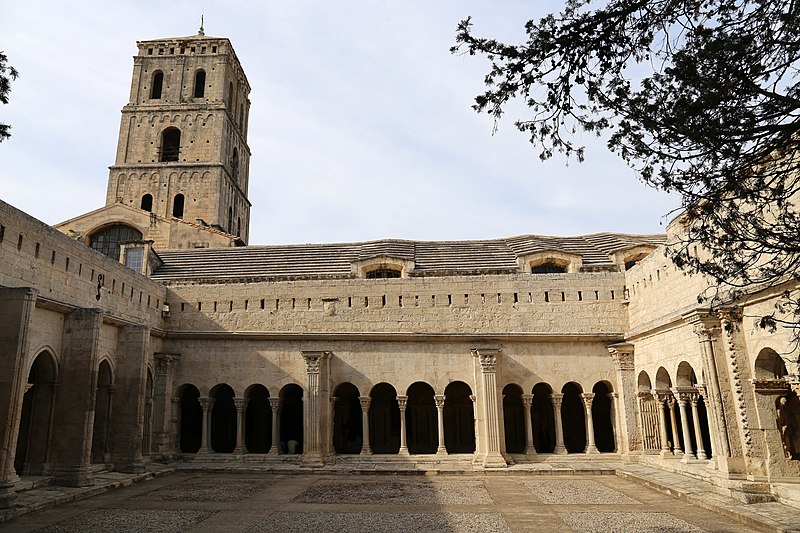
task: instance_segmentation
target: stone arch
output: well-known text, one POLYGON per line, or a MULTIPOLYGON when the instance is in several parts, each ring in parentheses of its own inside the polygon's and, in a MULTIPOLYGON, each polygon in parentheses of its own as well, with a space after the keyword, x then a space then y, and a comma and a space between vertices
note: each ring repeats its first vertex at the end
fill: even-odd
POLYGON ((253 384, 246 389, 244 395, 246 402, 244 417, 244 445, 249 453, 269 453, 272 439, 272 411, 269 400, 269 390, 262 384, 253 384))
POLYGON ((544 382, 539 382, 532 389, 533 397, 531 411, 534 446, 538 453, 551 453, 555 450, 556 440, 555 414, 551 397, 553 390, 549 384, 544 382))
POLYGON ((656 373, 656 389, 661 390, 666 390, 672 388, 672 382, 669 374, 663 366, 659 367, 656 373))
POLYGON ((676 374, 676 378, 675 382, 677 387, 694 387, 697 383, 697 379, 693 368, 688 362, 682 361, 678 366, 676 374))
POLYGON ((290 383, 283 386, 280 391, 279 396, 281 400, 281 404, 279 417, 280 435, 280 445, 285 453, 294 454, 302 453, 303 441, 303 388, 299 385, 294 383, 290 383))
POLYGON ((503 418, 505 441, 505 451, 508 453, 524 453, 526 443, 525 420, 526 415, 522 397, 523 392, 521 387, 513 382, 505 386, 502 391, 503 418))
POLYGON ((221 453, 232 453, 236 447, 237 423, 237 414, 234 400, 235 392, 231 386, 223 383, 216 385, 210 390, 209 395, 213 400, 210 419, 210 445, 214 452, 221 453))
POLYGON ((587 443, 586 436, 586 424, 584 403, 581 397, 583 390, 581 386, 576 382, 569 382, 562 387, 561 391, 564 396, 562 401, 561 412, 564 435, 564 443, 566 448, 569 453, 582 453, 586 448, 587 443))
POLYGON ((56 399, 56 384, 58 380, 58 364, 53 352, 48 349, 41 349, 31 362, 24 394, 14 461, 14 466, 18 475, 43 475, 45 467, 49 460, 53 415, 56 399))
POLYGON ((602 380, 594 384, 592 391, 594 395, 592 402, 592 414, 593 428, 595 436, 595 443, 599 452, 604 453, 614 452, 616 448, 614 425, 614 421, 612 415, 612 400, 611 396, 613 389, 608 381, 602 380))
POLYGON ((764 348, 759 353, 755 361, 754 368, 754 378, 759 380, 770 379, 783 379, 788 374, 784 361, 775 350, 768 348, 764 348))
POLYGON ((182 453, 195 453, 199 451, 202 441, 203 419, 203 411, 199 401, 200 397, 200 391, 194 384, 183 384, 177 390, 176 394, 179 399, 179 448, 182 453))
POLYGON ((361 452, 363 441, 363 428, 361 404, 359 399, 360 395, 358 388, 350 382, 343 382, 336 387, 333 395, 335 399, 334 403, 333 432, 332 436, 334 449, 337 454, 357 454, 361 452))
POLYGON ((445 446, 448 453, 475 453, 475 428, 474 405, 471 388, 462 381, 453 381, 445 389, 445 397, 443 417, 445 446))
POLYGON ((427 454, 436 452, 438 444, 437 410, 434 398, 435 393, 433 388, 426 382, 415 382, 408 387, 407 392, 408 399, 406 413, 406 423, 409 454, 427 454))
POLYGON ((652 383, 648 373, 642 369, 639 374, 637 379, 638 391, 640 393, 650 393, 652 389, 652 383))
POLYGON ((109 358, 103 358, 98 365, 97 390, 96 389, 91 458, 92 463, 99 464, 110 462, 110 441, 109 441, 111 421, 114 384, 114 377, 113 370, 109 358))
POLYGON ((396 389, 391 384, 383 382, 375 385, 370 392, 371 400, 369 410, 369 441, 373 453, 380 454, 398 454, 400 445, 400 411, 398 406, 396 389))

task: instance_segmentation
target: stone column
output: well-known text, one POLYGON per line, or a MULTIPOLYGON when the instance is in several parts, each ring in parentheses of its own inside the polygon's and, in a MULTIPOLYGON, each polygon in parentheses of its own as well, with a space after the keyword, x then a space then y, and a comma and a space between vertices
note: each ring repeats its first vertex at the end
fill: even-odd
POLYGON ((658 403, 659 413, 659 426, 661 442, 661 457, 665 457, 671 453, 667 433, 667 419, 666 410, 664 403, 670 396, 669 392, 661 391, 654 391, 653 392, 658 403))
POLYGON ((585 415, 587 443, 584 453, 590 454, 599 453, 596 446, 595 440, 592 411, 592 404, 595 393, 582 393, 581 396, 584 404, 586 416, 585 415))
MULTIPOLYGON (((56 484, 77 487, 93 485, 91 454, 99 362, 99 345, 104 315, 100 309, 77 309, 65 316, 63 329, 61 358, 59 366, 60 398, 56 409, 53 444, 53 471, 56 484)), ((139 435, 139 447, 142 440, 139 435)))
POLYGON ((171 403, 174 392, 174 382, 173 377, 175 364, 180 358, 180 354, 154 353, 155 371, 154 379, 152 425, 153 429, 152 435, 151 448, 156 455, 163 457, 168 457, 179 450, 179 443, 173 443, 173 435, 178 435, 179 431, 175 432, 171 423, 172 415, 171 403))
POLYGON ((180 443, 181 433, 181 428, 180 424, 181 416, 181 397, 172 397, 170 401, 171 405, 171 410, 169 416, 169 434, 165 441, 167 448, 171 456, 182 452, 180 443))
POLYGON ((150 330, 149 326, 129 325, 119 328, 116 345, 117 355, 114 376, 115 389, 109 389, 109 408, 107 409, 109 421, 105 428, 111 428, 113 462, 117 470, 130 473, 144 473, 145 467, 142 446, 144 433, 145 403, 147 392, 147 363, 152 354, 150 339, 150 330), (115 399, 113 404, 115 415, 111 417, 111 402, 112 392, 115 399))
POLYGON ((526 441, 525 456, 536 456, 536 451, 534 446, 533 437, 531 415, 531 411, 533 396, 532 394, 523 394, 522 397, 525 414, 525 421, 526 441))
POLYGON ((210 440, 211 442, 211 410, 215 399, 208 397, 200 397, 198 400, 201 406, 202 412, 202 421, 201 444, 198 454, 206 454, 211 453, 210 440))
POLYGON ((445 401, 445 395, 435 395, 434 398, 437 410, 438 443, 437 452, 439 454, 445 454, 447 453, 445 445, 444 436, 443 409, 445 401))
POLYGON ((271 446, 268 455, 279 455, 279 413, 281 402, 281 398, 269 398, 270 407, 272 412, 271 437, 271 446))
POLYGON ((625 454, 643 449, 641 432, 637 420, 637 397, 638 387, 635 373, 634 356, 634 345, 627 343, 619 343, 607 347, 615 366, 617 381, 616 391, 619 395, 619 400, 616 412, 617 416, 616 424, 618 430, 615 439, 617 446, 617 451, 625 454))
POLYGON ((556 428, 555 429, 556 444, 554 449, 554 453, 559 454, 566 454, 567 452, 564 443, 563 426, 561 414, 561 407, 563 399, 563 393, 552 393, 550 397, 552 401, 554 411, 556 428))
POLYGON ((688 463, 690 459, 696 458, 692 449, 691 440, 691 434, 689 426, 687 409, 688 395, 689 393, 680 387, 677 387, 672 390, 679 408, 681 419, 681 428, 684 444, 684 455, 682 459, 682 463, 688 463))
POLYGON ((400 442, 399 455, 408 455, 409 453, 407 445, 406 424, 406 408, 408 397, 405 395, 399 395, 396 397, 400 413, 400 442))
POLYGON ((371 455, 372 453, 370 445, 369 432, 369 407, 371 402, 371 398, 367 396, 360 396, 359 398, 362 414, 362 444, 361 455, 371 455))
POLYGON ((501 404, 498 400, 496 377, 496 371, 497 357, 501 354, 501 349, 489 348, 472 349, 473 356, 478 358, 481 368, 481 388, 485 421, 486 448, 482 466, 492 468, 507 467, 507 463, 501 454, 500 429, 500 421, 499 417, 501 404))
POLYGON ((673 455, 683 455, 683 450, 680 444, 680 438, 678 432, 677 421, 675 413, 676 400, 674 396, 670 395, 667 400, 667 404, 669 408, 671 428, 673 439, 673 455))
POLYGON ((707 460, 708 458, 705 452, 704 447, 698 409, 699 393, 692 393, 688 395, 691 408, 695 437, 697 448, 697 458, 701 460, 707 460))
POLYGON ((25 360, 29 350, 30 323, 38 292, 31 288, 0 288, 0 409, 0 472, 0 509, 13 506, 17 497, 13 485, 19 478, 14 469, 15 455, 21 417, 27 366, 25 360))
MULTIPOLYGON (((619 394, 615 392, 607 393, 610 401, 610 415, 612 423, 612 427, 614 432, 614 440, 615 446, 614 451, 619 453, 620 447, 619 443, 621 438, 620 422, 619 417, 618 400, 619 394)), ((644 450, 644 446, 642 445, 641 449, 644 450)))
POLYGON ((244 410, 248 400, 245 398, 237 397, 233 399, 237 415, 237 421, 236 444, 234 451, 235 454, 241 454, 245 453, 245 425, 244 410))
POLYGON ((310 466, 322 466, 322 437, 323 433, 322 426, 325 422, 323 411, 325 406, 321 405, 321 390, 324 384, 319 375, 325 371, 325 362, 332 352, 318 351, 301 352, 306 365, 307 388, 304 400, 304 423, 303 462, 310 466))

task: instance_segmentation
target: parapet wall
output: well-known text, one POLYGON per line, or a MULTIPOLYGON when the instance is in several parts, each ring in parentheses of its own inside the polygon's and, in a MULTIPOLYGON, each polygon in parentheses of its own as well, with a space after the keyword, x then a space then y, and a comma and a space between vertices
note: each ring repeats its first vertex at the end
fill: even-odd
POLYGON ((625 328, 623 297, 624 275, 617 273, 584 273, 576 274, 466 276, 395 279, 320 280, 217 284, 187 284, 169 283, 170 318, 165 323, 170 331, 201 332, 205 331, 294 333, 431 334, 587 336, 620 338, 625 328))
POLYGON ((166 297, 166 290, 163 286, 72 239, 51 227, 0 200, 0 263, 4 264, 0 272, 0 286, 11 287, 35 287, 38 291, 38 298, 49 302, 53 305, 80 308, 101 308, 107 316, 138 324, 147 324, 153 327, 161 327, 161 307, 166 297), (98 275, 104 276, 103 285, 98 289, 98 275))

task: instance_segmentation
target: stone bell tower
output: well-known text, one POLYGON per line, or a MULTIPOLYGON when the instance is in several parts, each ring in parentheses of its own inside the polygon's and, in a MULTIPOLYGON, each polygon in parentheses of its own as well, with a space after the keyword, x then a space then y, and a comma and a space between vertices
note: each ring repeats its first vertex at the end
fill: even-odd
POLYGON ((115 164, 110 167, 106 206, 121 204, 153 213, 161 217, 178 219, 237 236, 245 243, 248 239, 250 211, 248 190, 250 150, 247 143, 250 86, 229 39, 204 36, 202 28, 196 36, 138 41, 138 53, 135 57, 129 103, 123 109, 115 164))

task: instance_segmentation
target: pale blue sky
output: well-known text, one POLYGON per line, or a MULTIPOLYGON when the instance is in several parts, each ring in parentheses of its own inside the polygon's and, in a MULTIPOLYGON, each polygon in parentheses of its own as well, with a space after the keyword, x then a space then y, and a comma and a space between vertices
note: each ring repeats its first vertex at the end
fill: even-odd
POLYGON ((508 116, 493 137, 491 119, 477 114, 470 107, 489 65, 484 59, 450 55, 457 21, 472 14, 478 32, 515 42, 524 38, 524 22, 561 7, 558 1, 336 1, 307 0, 255 2, 178 1, 166 3, 118 2, 10 2, 0 19, 0 48, 22 75, 13 85, 10 105, 0 107, 0 121, 12 124, 12 140, 0 144, 0 198, 48 223, 56 223, 104 204, 108 166, 114 162, 121 107, 127 103, 136 40, 196 34, 201 9, 205 9, 206 35, 230 37, 252 86, 249 143, 252 153, 250 176, 252 244, 347 241, 393 238, 436 240, 495 238, 528 233, 571 235, 604 231, 662 233, 664 217, 678 202, 639 183, 632 171, 594 139, 590 139, 587 160, 583 165, 558 158, 544 164, 508 116))

